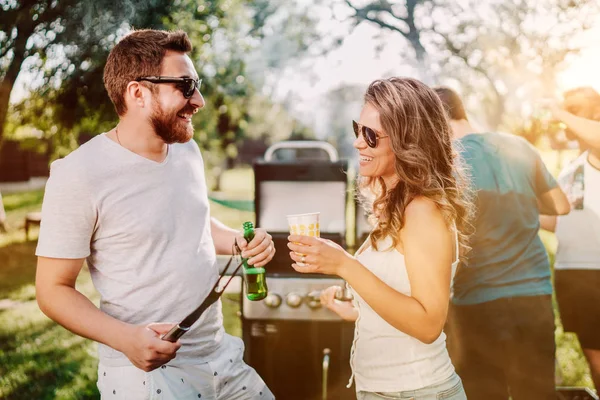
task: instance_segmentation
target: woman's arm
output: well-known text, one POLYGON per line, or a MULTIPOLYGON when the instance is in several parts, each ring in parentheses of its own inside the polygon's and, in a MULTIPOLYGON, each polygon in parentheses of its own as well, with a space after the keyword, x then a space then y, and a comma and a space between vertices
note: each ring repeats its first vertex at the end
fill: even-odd
POLYGON ((288 246, 292 251, 289 256, 296 262, 302 262, 307 265, 292 264, 295 270, 305 273, 321 273, 341 276, 368 303, 371 308, 387 322, 399 330, 420 340, 425 343, 431 343, 439 337, 446 320, 450 291, 451 266, 453 259, 454 235, 447 226, 441 212, 433 202, 424 198, 416 198, 406 208, 405 225, 401 233, 402 246, 397 249, 403 251, 411 287, 411 297, 400 293, 382 281, 359 262, 336 244, 326 240, 296 235, 290 236, 288 246), (304 258, 297 253, 305 254, 304 258))
POLYGON ((453 261, 454 235, 446 225, 442 213, 432 201, 424 198, 417 198, 406 207, 405 225, 401 233, 402 247, 397 250, 403 251, 411 289, 411 296, 407 296, 391 288, 356 261, 346 264, 339 273, 360 295, 378 315, 395 328, 420 340, 425 343, 431 343, 438 338, 446 321, 450 292, 451 266, 453 261))

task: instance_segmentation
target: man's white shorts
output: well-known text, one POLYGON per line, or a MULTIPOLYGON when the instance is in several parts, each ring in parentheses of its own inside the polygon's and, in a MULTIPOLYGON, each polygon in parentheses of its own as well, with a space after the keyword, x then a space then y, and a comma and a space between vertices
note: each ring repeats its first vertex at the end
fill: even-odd
POLYGON ((244 343, 241 339, 226 334, 223 340, 227 342, 218 358, 212 361, 196 364, 171 366, 165 365, 150 372, 146 372, 133 366, 112 367, 99 364, 98 369, 98 380, 97 384, 100 391, 102 400, 148 400, 152 399, 175 400, 274 400, 274 396, 254 369, 250 367, 243 362, 244 343))

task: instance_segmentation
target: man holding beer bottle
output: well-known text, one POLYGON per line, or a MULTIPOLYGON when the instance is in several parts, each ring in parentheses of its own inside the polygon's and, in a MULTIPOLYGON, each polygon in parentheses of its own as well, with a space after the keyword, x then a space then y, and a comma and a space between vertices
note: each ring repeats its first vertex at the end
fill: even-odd
POLYGON ((273 399, 273 395, 255 371, 243 362, 243 341, 224 333, 220 301, 213 304, 180 340, 172 344, 160 337, 202 302, 218 278, 215 254, 230 254, 237 243, 250 266, 262 267, 272 259, 274 252, 271 236, 262 229, 256 229, 252 240, 248 244, 241 233, 227 227, 210 217, 202 156, 194 140, 191 118, 204 104, 197 73, 190 58, 191 44, 185 33, 139 29, 127 35, 111 50, 104 72, 104 84, 119 116, 119 124, 108 132, 97 136, 66 157, 53 163, 44 198, 40 236, 37 249, 38 261, 36 283, 38 304, 44 313, 74 333, 99 342, 98 386, 103 399, 273 399), (75 281, 86 259, 95 286, 101 296, 99 309, 75 288, 75 281))

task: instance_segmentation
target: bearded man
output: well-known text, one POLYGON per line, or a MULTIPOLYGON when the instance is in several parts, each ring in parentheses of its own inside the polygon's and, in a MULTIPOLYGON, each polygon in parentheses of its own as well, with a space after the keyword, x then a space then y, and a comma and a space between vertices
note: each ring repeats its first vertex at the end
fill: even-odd
POLYGON ((248 244, 241 234, 210 217, 202 156, 193 136, 192 116, 205 104, 200 91, 200 79, 188 54, 193 48, 185 32, 137 30, 124 37, 110 52, 104 72, 104 83, 120 120, 115 128, 94 138, 64 158, 53 163, 43 202, 41 230, 36 254, 38 258, 36 284, 38 305, 45 314, 74 333, 99 342, 98 386, 103 399, 272 399, 273 395, 255 371, 243 362, 243 341, 225 333, 220 301, 213 304, 181 339, 173 344, 160 338, 202 302, 218 278, 216 254, 230 254, 236 241, 252 265, 263 266, 272 259, 274 252, 271 235, 257 228, 255 238, 248 244), (94 284, 101 296, 99 309, 74 287, 85 259, 94 284))

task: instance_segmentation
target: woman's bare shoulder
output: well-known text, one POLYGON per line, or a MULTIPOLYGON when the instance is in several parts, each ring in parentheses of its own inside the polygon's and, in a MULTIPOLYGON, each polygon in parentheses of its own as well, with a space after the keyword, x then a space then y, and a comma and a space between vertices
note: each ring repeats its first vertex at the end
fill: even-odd
POLYGON ((419 218, 430 218, 440 216, 443 214, 435 202, 431 199, 424 196, 417 196, 406 206, 405 211, 405 217, 408 223, 408 219, 419 218))

